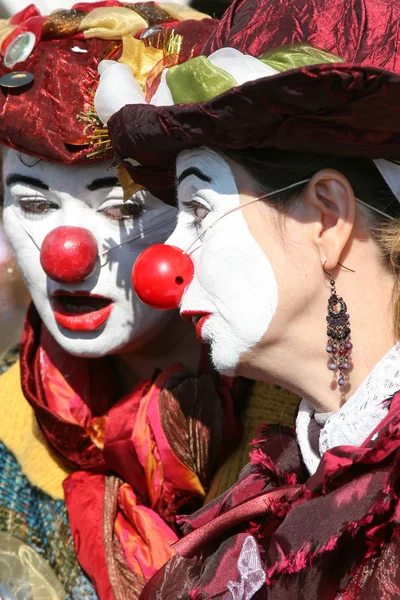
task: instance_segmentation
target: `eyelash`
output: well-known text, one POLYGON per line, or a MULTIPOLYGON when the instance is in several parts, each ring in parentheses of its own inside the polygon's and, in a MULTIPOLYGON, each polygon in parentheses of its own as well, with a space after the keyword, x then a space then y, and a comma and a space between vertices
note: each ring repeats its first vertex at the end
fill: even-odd
POLYGON ((190 223, 190 227, 198 228, 200 223, 208 216, 209 212, 210 212, 208 208, 202 204, 194 200, 193 201, 185 202, 182 204, 189 209, 194 217, 194 222, 190 223), (199 209, 205 212, 204 216, 198 217, 196 214, 196 209, 199 209))
MULTIPOLYGON (((123 221, 125 220, 136 219, 144 213, 144 206, 138 203, 131 202, 129 203, 123 203, 107 207, 99 212, 103 214, 108 218, 112 220, 123 221), (120 210, 120 216, 111 213, 112 211, 116 211, 120 210)), ((48 214, 52 210, 58 210, 60 207, 56 204, 48 200, 42 199, 38 200, 20 200, 19 204, 23 213, 31 218, 39 218, 44 215, 48 214)))
POLYGON ((51 210, 58 210, 60 206, 50 201, 42 199, 38 200, 21 200, 19 203, 21 209, 26 215, 30 215, 33 219, 35 217, 37 218, 41 215, 47 214, 51 210))
POLYGON ((98 212, 104 214, 108 218, 114 220, 121 221, 133 219, 135 220, 142 215, 144 211, 144 207, 142 204, 135 202, 127 202, 125 203, 117 204, 105 208, 98 212), (111 214, 113 210, 117 210, 121 210, 121 216, 119 217, 111 214))

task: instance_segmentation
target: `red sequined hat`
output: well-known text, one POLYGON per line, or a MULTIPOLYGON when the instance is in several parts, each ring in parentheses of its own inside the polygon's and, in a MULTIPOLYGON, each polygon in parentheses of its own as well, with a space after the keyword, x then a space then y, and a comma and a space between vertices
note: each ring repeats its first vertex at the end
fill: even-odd
POLYGON ((108 0, 102 2, 78 3, 70 10, 59 11, 43 17, 33 4, 7 21, 2 21, 0 29, 0 143, 28 154, 50 161, 65 163, 81 163, 113 157, 113 153, 106 130, 97 118, 93 108, 93 98, 99 78, 96 67, 102 58, 119 58, 133 38, 141 41, 144 56, 136 70, 139 76, 151 69, 164 53, 166 35, 182 36, 180 43, 181 59, 196 54, 198 47, 214 29, 217 22, 189 8, 171 4, 164 6, 153 2, 131 3, 108 0))
MULTIPOLYGON (((173 163, 180 150, 204 145, 217 149, 272 148, 347 156, 400 159, 400 54, 398 40, 400 21, 400 0, 394 0, 276 0, 235 0, 202 50, 206 58, 218 50, 229 47, 256 58, 275 68, 275 74, 241 84, 227 83, 216 89, 223 92, 206 95, 204 101, 176 100, 169 106, 137 105, 124 107, 109 120, 110 136, 117 154, 122 158, 132 178, 168 201, 173 197, 173 163)), ((208 64, 206 82, 217 76, 208 64)), ((187 67, 187 78, 194 68, 187 67)))

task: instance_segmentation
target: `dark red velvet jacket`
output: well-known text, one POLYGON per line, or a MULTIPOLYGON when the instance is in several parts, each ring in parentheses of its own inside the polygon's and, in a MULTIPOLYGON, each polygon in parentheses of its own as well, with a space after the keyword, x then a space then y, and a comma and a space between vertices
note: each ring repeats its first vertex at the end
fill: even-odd
MULTIPOLYGON (((147 583, 140 600, 202 600, 227 598, 228 582, 240 580, 237 562, 245 538, 252 534, 257 542, 265 575, 265 584, 251 597, 257 600, 354 600, 369 599, 392 600, 400 598, 399 488, 400 484, 400 392, 393 399, 387 416, 361 447, 336 447, 325 453, 315 474, 309 477, 303 464, 293 431, 279 426, 263 426, 261 437, 251 454, 251 462, 243 471, 237 484, 212 503, 182 521, 186 536, 175 545, 177 554, 147 583)), ((240 595, 234 600, 243 600, 249 597, 240 595)))

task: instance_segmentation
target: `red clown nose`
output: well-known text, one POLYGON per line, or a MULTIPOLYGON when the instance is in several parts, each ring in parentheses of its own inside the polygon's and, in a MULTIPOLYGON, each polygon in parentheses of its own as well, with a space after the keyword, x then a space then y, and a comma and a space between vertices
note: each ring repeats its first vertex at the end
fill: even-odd
POLYGON ((45 238, 42 244, 40 252, 40 260, 42 267, 49 278, 59 282, 70 283, 78 283, 83 281, 91 275, 96 267, 98 258, 98 247, 96 239, 90 231, 84 228, 69 226, 60 226, 50 232, 45 238))
POLYGON ((134 265, 132 273, 132 281, 133 287, 140 300, 153 308, 161 310, 169 310, 178 308, 186 288, 192 280, 194 275, 194 266, 190 256, 177 247, 161 244, 157 244, 149 247, 140 254, 134 265))

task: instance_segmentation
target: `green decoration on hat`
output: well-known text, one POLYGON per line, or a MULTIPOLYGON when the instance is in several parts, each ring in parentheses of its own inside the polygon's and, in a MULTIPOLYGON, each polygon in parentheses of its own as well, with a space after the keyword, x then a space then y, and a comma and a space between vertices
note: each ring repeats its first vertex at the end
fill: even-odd
MULTIPOLYGON (((225 70, 213 65, 205 56, 199 56, 169 69, 166 75, 166 82, 171 92, 172 97, 175 104, 199 103, 209 100, 238 85, 236 80, 225 70)), ((341 58, 334 54, 306 44, 299 44, 295 45, 286 45, 275 48, 261 55, 258 60, 281 72, 316 64, 336 63, 345 62, 341 58)))
POLYGON ((200 56, 191 59, 186 62, 169 69, 166 75, 166 82, 171 92, 173 100, 175 104, 197 103, 209 100, 237 85, 236 80, 228 73, 224 70, 215 66, 204 56, 200 56))
POLYGON ((306 44, 297 44, 293 45, 284 45, 270 50, 258 57, 260 61, 281 72, 316 64, 335 63, 343 63, 343 59, 334 54, 306 44))

